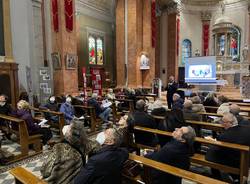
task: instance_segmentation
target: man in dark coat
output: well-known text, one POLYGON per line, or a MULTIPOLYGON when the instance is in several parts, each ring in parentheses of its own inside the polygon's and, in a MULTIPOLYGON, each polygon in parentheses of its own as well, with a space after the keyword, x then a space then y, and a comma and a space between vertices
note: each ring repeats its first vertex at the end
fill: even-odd
MULTIPOLYGON (((222 125, 224 126, 225 130, 224 132, 220 134, 217 138, 218 141, 222 141, 227 142, 244 145, 250 146, 250 133, 249 135, 250 130, 247 126, 243 126, 239 125, 236 118, 233 114, 229 113, 225 113, 223 116, 222 121, 222 125)), ((225 165, 228 165, 234 167, 239 167, 240 160, 240 155, 239 151, 234 150, 227 148, 226 148, 219 146, 211 146, 206 154, 206 160, 211 161, 225 165)))
POLYGON ((183 110, 183 105, 184 101, 179 94, 175 93, 173 95, 173 99, 172 110, 179 109, 179 110, 183 110))
POLYGON ((146 104, 144 100, 138 100, 136 103, 136 111, 131 114, 130 113, 127 120, 128 124, 128 127, 129 131, 134 133, 135 138, 135 142, 140 144, 144 144, 150 146, 155 146, 157 143, 157 139, 155 135, 151 133, 147 133, 140 131, 133 130, 134 125, 135 126, 139 126, 156 129, 157 127, 157 125, 155 121, 152 116, 148 115, 146 112, 147 109, 146 104))
POLYGON ((237 104, 233 104, 229 106, 230 113, 231 113, 235 116, 237 120, 239 125, 246 126, 250 126, 250 121, 246 118, 242 116, 238 113, 240 113, 240 108, 237 104))
POLYGON ((166 88, 165 89, 167 92, 167 97, 168 109, 171 109, 173 102, 173 94, 176 93, 177 89, 178 89, 178 85, 174 80, 174 76, 170 76, 169 78, 169 82, 166 88))
POLYGON ((128 151, 125 149, 120 148, 116 146, 115 145, 117 141, 117 138, 115 134, 115 130, 110 128, 105 131, 101 137, 103 137, 103 140, 97 140, 98 142, 103 143, 102 147, 96 154, 89 158, 89 159, 86 165, 81 169, 79 173, 76 177, 74 181, 74 184, 110 184, 112 183, 117 184, 121 184, 122 174, 122 170, 124 162, 128 159, 128 151))
MULTIPOLYGON (((193 144, 195 136, 195 132, 193 128, 189 126, 187 127, 182 127, 178 129, 176 129, 172 134, 173 136, 173 140, 169 142, 159 151, 152 154, 147 155, 145 156, 153 160, 167 164, 184 169, 188 170, 190 166, 190 157, 193 153, 193 144)), ((152 184, 167 184, 165 183, 174 184, 181 184, 181 178, 162 172, 158 170, 151 170, 152 182, 152 184)))

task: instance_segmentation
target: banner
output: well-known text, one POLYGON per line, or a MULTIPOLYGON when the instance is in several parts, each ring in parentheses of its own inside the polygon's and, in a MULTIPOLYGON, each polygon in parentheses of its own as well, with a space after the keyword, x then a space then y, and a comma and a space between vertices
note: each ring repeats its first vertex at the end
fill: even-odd
POLYGON ((73 0, 66 0, 64 1, 65 11, 65 18, 66 30, 70 32, 73 31, 73 0))
POLYGON ((152 47, 155 48, 156 44, 156 4, 155 0, 152 0, 151 5, 151 28, 152 34, 151 32, 152 36, 151 34, 152 40, 152 47))
POLYGON ((52 13, 53 27, 55 32, 58 32, 59 30, 58 14, 58 4, 57 0, 52 0, 52 13))
POLYGON ((100 69, 95 68, 91 68, 90 70, 92 81, 92 93, 96 93, 101 96, 102 96, 102 84, 101 73, 100 69))

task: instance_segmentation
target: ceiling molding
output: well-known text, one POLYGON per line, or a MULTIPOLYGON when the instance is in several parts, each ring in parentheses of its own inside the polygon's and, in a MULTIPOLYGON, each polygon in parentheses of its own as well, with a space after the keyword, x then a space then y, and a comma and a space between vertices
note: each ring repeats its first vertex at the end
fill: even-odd
POLYGON ((80 14, 89 16, 106 22, 111 22, 111 23, 115 22, 115 17, 114 12, 115 4, 114 6, 115 0, 109 0, 105 2, 110 2, 107 4, 108 3, 101 4, 102 1, 84 0, 77 0, 76 3, 76 15, 80 15, 80 14), (110 3, 111 1, 113 3, 110 3))

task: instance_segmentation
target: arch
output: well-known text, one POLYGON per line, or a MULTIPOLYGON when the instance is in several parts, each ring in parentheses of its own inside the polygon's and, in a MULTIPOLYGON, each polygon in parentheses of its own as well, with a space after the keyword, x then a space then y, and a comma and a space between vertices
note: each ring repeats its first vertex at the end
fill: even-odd
POLYGON ((240 54, 241 38, 241 31, 239 27, 237 26, 233 26, 232 29, 232 33, 230 43, 230 56, 232 56, 232 60, 235 61, 240 61, 240 54))

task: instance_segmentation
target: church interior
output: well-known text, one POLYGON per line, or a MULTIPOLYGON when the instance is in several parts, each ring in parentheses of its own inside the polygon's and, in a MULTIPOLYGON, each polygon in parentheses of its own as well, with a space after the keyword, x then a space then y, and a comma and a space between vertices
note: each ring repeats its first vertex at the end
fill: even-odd
POLYGON ((26 184, 46 183, 51 184, 120 184, 140 183, 149 184, 213 184, 217 183, 250 184, 249 168, 250 159, 250 0, 0 0, 0 183, 5 184, 19 183, 26 184))

